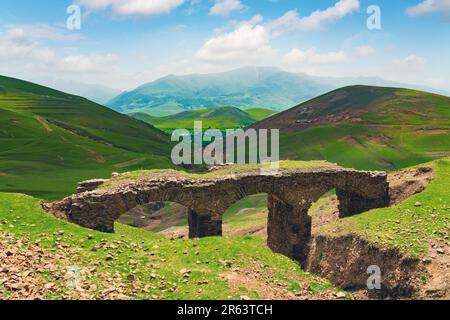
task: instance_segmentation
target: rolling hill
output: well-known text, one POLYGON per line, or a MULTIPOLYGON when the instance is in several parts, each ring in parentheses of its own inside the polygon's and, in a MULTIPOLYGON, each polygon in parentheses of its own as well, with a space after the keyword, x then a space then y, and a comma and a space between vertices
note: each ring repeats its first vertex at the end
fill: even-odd
POLYGON ((274 113, 273 111, 261 108, 249 109, 244 111, 234 107, 220 107, 211 109, 185 111, 175 115, 163 117, 154 117, 144 113, 129 114, 135 118, 144 121, 156 127, 161 130, 171 133, 173 130, 181 128, 192 129, 195 121, 203 121, 203 128, 232 129, 241 128, 246 127, 258 121, 265 119, 274 113))
POLYGON ((364 86, 350 86, 333 91, 281 113, 275 115, 253 125, 254 128, 280 129, 280 150, 282 159, 297 159, 301 160, 322 159, 337 163, 343 166, 361 169, 393 170, 410 166, 448 155, 450 151, 450 97, 407 89, 364 86))
POLYGON ((77 181, 98 177, 107 176, 116 171, 125 171, 147 167, 167 167, 169 162, 170 145, 168 137, 162 132, 148 124, 118 113, 80 97, 71 95, 28 82, 6 77, 0 77, 0 191, 13 192, 20 192, 48 199, 55 199, 74 192, 77 181))

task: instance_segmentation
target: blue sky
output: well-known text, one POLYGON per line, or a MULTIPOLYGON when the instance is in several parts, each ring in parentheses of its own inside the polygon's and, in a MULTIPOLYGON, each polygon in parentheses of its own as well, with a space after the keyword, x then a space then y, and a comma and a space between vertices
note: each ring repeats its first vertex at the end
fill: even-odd
POLYGON ((208 73, 228 70, 247 65, 275 66, 288 71, 335 77, 379 76, 391 80, 430 86, 450 91, 450 0, 262 0, 66 0, 62 1, 2 0, 0 4, 0 74, 7 75, 44 83, 59 79, 98 84, 126 90, 169 74, 208 73), (68 30, 66 24, 69 14, 65 11, 73 3, 81 8, 81 30, 68 30), (369 30, 367 26, 367 7, 377 5, 381 11, 381 30, 369 30))

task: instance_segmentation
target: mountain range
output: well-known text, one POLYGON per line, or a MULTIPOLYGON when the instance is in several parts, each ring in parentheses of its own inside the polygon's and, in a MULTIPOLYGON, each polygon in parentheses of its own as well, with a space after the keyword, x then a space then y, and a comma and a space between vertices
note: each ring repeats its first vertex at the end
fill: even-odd
POLYGON ((225 106, 230 106, 242 109, 263 108, 278 111, 282 111, 335 89, 345 86, 358 84, 363 85, 398 87, 405 87, 439 93, 448 94, 431 88, 402 84, 375 77, 345 78, 335 78, 319 77, 303 74, 286 72, 276 68, 268 67, 245 67, 239 69, 221 73, 209 74, 196 74, 180 76, 171 75, 143 85, 131 91, 122 93, 107 104, 110 108, 123 113, 146 113, 153 116, 167 116, 189 110, 194 110, 225 106))

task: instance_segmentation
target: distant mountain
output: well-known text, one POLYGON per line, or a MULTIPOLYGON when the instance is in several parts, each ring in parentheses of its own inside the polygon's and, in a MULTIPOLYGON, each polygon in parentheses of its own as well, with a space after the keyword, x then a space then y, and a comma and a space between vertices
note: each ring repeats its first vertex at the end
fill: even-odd
POLYGON ((0 76, 0 191, 25 193, 48 199, 60 198, 75 191, 76 182, 83 180, 110 176, 111 172, 132 170, 142 168, 151 168, 170 167, 170 138, 162 132, 150 125, 114 111, 85 99, 21 80, 0 76))
POLYGON ((198 74, 182 76, 168 76, 147 84, 143 85, 132 91, 123 93, 112 100, 107 105, 117 111, 125 113, 145 113, 155 116, 166 116, 189 110, 205 109, 221 106, 233 106, 241 109, 260 108, 282 111, 332 90, 349 85, 364 85, 398 87, 405 87, 445 94, 445 92, 429 88, 392 82, 375 77, 345 78, 332 78, 311 76, 304 74, 286 72, 276 68, 264 67, 247 67, 223 73, 209 74, 198 74))
POLYGON ((224 73, 198 75, 176 76, 168 76, 140 87, 130 92, 125 92, 114 99, 107 105, 115 110, 126 113, 142 112, 156 116, 170 115, 184 111, 217 107, 222 106, 231 106, 243 109, 256 108, 264 108, 278 111, 283 110, 300 102, 305 101, 334 88, 327 84, 322 84, 309 77, 285 72, 275 68, 248 67, 224 73))
POLYGON ((164 117, 156 117, 143 113, 128 114, 135 118, 146 122, 153 125, 159 129, 167 132, 171 132, 176 129, 183 128, 190 130, 193 129, 194 121, 202 121, 203 125, 203 128, 216 128, 221 130, 242 128, 248 126, 273 114, 274 112, 268 109, 249 109, 244 111, 234 107, 220 107, 210 109, 185 111, 178 114, 164 117))
POLYGON ((345 166, 360 169, 375 169, 392 170, 406 167, 429 161, 441 157, 450 155, 450 97, 424 92, 406 89, 366 86, 350 86, 333 91, 252 125, 253 128, 280 129, 280 151, 282 159, 298 159, 302 160, 323 159, 345 166))
POLYGON ((106 86, 95 84, 91 84, 73 81, 64 80, 60 79, 52 79, 50 80, 46 79, 38 82, 44 84, 49 87, 53 88, 60 91, 66 92, 70 94, 81 96, 97 103, 104 105, 108 103, 112 99, 121 93, 121 91, 117 89, 110 88, 106 86))

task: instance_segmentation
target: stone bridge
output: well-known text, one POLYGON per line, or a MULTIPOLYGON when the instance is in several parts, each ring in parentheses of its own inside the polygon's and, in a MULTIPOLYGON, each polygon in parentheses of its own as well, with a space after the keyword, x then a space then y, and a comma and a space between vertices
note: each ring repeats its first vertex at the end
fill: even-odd
POLYGON ((276 174, 263 174, 258 166, 230 166, 203 174, 191 174, 170 170, 143 171, 117 175, 109 180, 95 180, 79 183, 79 193, 56 203, 43 205, 47 210, 65 216, 68 220, 81 226, 105 232, 114 232, 114 223, 121 215, 137 206, 153 202, 173 202, 186 206, 189 210, 189 237, 194 238, 222 235, 222 215, 234 203, 250 195, 262 193, 267 193, 269 214, 268 223, 268 246, 274 251, 290 257, 298 261, 304 261, 308 244, 311 236, 311 218, 308 214, 308 210, 313 203, 330 190, 335 189, 339 202, 340 218, 360 213, 375 208, 389 206, 389 189, 386 173, 361 171, 346 169, 324 162, 320 162, 308 167, 303 163, 290 163, 281 167, 276 174))

